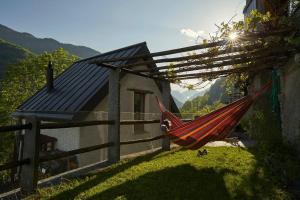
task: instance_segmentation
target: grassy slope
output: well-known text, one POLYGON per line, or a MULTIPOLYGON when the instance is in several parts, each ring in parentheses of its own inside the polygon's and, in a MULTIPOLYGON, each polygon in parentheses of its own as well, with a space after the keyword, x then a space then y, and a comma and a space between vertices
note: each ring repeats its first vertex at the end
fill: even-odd
POLYGON ((134 159, 135 160, 124 161, 107 169, 81 179, 77 179, 52 187, 39 190, 39 194, 30 198, 39 199, 134 199, 289 199, 290 197, 288 193, 271 181, 265 171, 260 165, 256 156, 248 151, 242 149, 229 147, 214 147, 208 148, 209 154, 200 158, 196 157, 196 151, 174 150, 170 152, 156 153, 134 159))

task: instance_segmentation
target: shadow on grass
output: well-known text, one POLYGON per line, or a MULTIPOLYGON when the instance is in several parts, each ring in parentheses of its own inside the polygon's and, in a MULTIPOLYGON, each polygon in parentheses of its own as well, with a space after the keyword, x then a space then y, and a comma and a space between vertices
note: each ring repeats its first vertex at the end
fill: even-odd
POLYGON ((256 167, 255 173, 252 179, 258 178, 258 176, 263 176, 266 184, 267 180, 270 183, 268 189, 270 190, 272 186, 276 186, 289 194, 290 198, 295 199, 300 199, 300 161, 296 151, 292 147, 284 145, 281 141, 272 145, 260 144, 254 148, 249 148, 248 150, 251 154, 255 156, 256 162, 257 162, 256 167), (259 170, 264 172, 262 174, 259 170))
MULTIPOLYGON (((94 178, 89 181, 71 189, 58 194, 57 195, 52 197, 51 199, 71 199, 75 198, 78 194, 86 190, 87 190, 96 185, 125 170, 140 163, 151 160, 154 157, 164 151, 160 150, 155 152, 142 156, 136 158, 128 161, 126 163, 122 162, 122 161, 112 168, 110 167, 100 172, 96 172, 88 175, 90 177, 94 175, 97 177, 95 178, 94 178)), ((77 178, 81 178, 83 177, 79 177, 77 178)))
MULTIPOLYGON (((158 171, 148 173, 133 180, 129 180, 121 184, 104 191, 96 194, 87 199, 113 199, 122 197, 129 200, 144 199, 220 199, 231 199, 231 198, 225 186, 223 175, 229 173, 235 173, 229 170, 219 170, 217 171, 213 168, 197 169, 187 164, 169 168, 158 171)), ((91 187, 94 186, 90 184, 91 187)))
POLYGON ((130 199, 128 200, 142 199, 226 199, 289 199, 287 195, 283 192, 282 187, 278 187, 277 183, 270 178, 270 174, 267 168, 263 166, 264 159, 262 159, 261 153, 254 149, 248 149, 255 157, 256 161, 250 173, 240 174, 229 167, 225 168, 219 167, 215 168, 202 168, 198 169, 188 164, 184 164, 174 167, 167 167, 161 170, 147 173, 130 180, 130 177, 120 184, 111 187, 103 191, 97 191, 99 184, 121 172, 135 165, 152 160, 154 158, 160 157, 176 153, 178 150, 165 153, 157 152, 133 159, 125 163, 121 163, 101 172, 96 172, 95 177, 82 183, 79 185, 66 190, 52 197, 51 199, 72 199, 76 198, 101 199, 130 199))

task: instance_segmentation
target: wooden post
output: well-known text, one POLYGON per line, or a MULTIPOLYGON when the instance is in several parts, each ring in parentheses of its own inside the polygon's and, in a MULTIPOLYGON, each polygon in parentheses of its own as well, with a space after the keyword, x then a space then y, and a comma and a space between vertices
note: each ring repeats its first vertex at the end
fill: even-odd
MULTIPOLYGON (((170 110, 170 82, 166 81, 162 81, 161 83, 162 87, 162 101, 166 109, 170 110)), ((169 151, 170 149, 170 141, 169 137, 166 137, 162 139, 162 149, 166 151, 169 151)))
MULTIPOLYGON (((21 138, 22 130, 19 130, 15 131, 14 145, 13 160, 14 161, 19 161, 20 153, 19 154, 20 150, 20 142, 21 138)), ((18 180, 17 174, 19 170, 19 167, 11 169, 11 183, 14 184, 16 180, 17 178, 18 180)), ((17 118, 16 121, 16 125, 21 125, 22 123, 22 122, 21 118, 17 118)))
POLYGON ((34 193, 36 191, 38 179, 38 169, 39 161, 38 163, 39 155, 39 151, 40 147, 39 143, 40 127, 40 121, 39 121, 35 118, 28 118, 27 120, 26 118, 26 123, 31 123, 32 125, 31 131, 27 129, 25 132, 24 138, 23 157, 24 158, 28 158, 30 159, 30 163, 22 166, 20 176, 20 183, 21 191, 22 195, 26 195, 34 193))
POLYGON ((118 69, 110 69, 109 82, 108 106, 108 120, 114 120, 114 123, 109 125, 108 128, 108 142, 110 142, 114 143, 114 145, 108 148, 108 162, 111 164, 119 161, 120 159, 120 70, 118 69))

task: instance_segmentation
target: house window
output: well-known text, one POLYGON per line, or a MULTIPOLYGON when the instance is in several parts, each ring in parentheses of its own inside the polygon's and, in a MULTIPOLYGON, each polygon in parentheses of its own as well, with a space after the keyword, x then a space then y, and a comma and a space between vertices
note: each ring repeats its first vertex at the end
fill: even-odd
MULTIPOLYGON (((134 120, 144 120, 145 104, 145 93, 135 91, 134 94, 134 120)), ((134 127, 134 133, 143 132, 144 132, 144 124, 135 124, 134 127)))

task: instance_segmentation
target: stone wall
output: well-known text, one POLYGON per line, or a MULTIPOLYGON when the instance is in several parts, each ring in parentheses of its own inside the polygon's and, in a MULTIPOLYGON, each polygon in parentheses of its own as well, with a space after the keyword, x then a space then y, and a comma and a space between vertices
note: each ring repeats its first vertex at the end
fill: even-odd
MULTIPOLYGON (((260 96, 252 106, 247 114, 243 119, 242 123, 252 137, 258 141, 258 142, 277 143, 282 141, 282 137, 280 123, 280 115, 272 111, 271 91, 270 89, 260 96)), ((253 76, 249 90, 249 93, 252 94, 256 91, 260 89, 266 83, 271 80, 271 70, 268 70, 254 76, 253 76)))
MULTIPOLYGON (((280 103, 280 114, 272 112, 271 90, 262 95, 252 107, 248 113, 245 120, 247 123, 250 134, 260 141, 275 143, 283 141, 286 144, 291 145, 300 152, 300 62, 296 63, 293 55, 287 64, 279 69, 278 73, 280 77, 280 91, 278 96, 280 103)), ((255 75, 252 80, 250 89, 252 93, 260 88, 266 82, 271 79, 271 70, 270 70, 263 73, 255 75)))
MULTIPOLYGON (((300 56, 298 53, 298 61, 295 61, 295 57, 292 56, 287 64, 278 70, 280 77, 280 92, 279 96, 280 106, 280 114, 279 116, 272 112, 270 96, 270 92, 268 92, 261 97, 252 107, 243 120, 249 131, 253 135, 259 140, 268 140, 272 142, 283 142, 294 147, 300 152, 300 56)), ((260 74, 254 75, 251 81, 250 89, 252 92, 260 88, 261 85, 271 78, 270 70, 260 74)), ((300 27, 300 9, 297 12, 291 13, 293 20, 297 27, 300 27)), ((254 2, 259 4, 255 8, 262 12, 264 11, 262 1, 260 0, 254 2)), ((254 3, 253 6, 248 8, 244 14, 250 13, 254 6, 254 3)))
POLYGON ((285 141, 293 146, 300 152, 300 63, 295 62, 295 58, 291 58, 289 62, 285 67, 280 70, 281 74, 281 93, 279 98, 281 105, 281 120, 282 134, 285 141))

